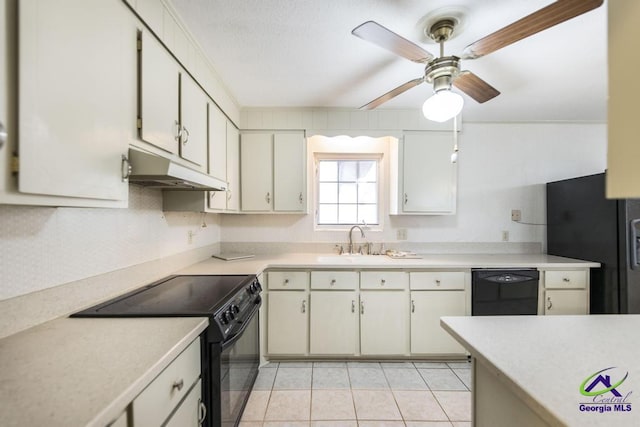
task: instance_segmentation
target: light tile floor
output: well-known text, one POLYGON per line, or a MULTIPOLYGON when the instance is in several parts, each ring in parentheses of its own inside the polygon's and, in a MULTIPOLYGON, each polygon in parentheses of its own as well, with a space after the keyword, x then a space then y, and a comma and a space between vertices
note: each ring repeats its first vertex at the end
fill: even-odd
POLYGON ((241 427, 471 427, 471 377, 470 364, 465 362, 281 362, 269 364, 261 369, 242 417, 241 427))

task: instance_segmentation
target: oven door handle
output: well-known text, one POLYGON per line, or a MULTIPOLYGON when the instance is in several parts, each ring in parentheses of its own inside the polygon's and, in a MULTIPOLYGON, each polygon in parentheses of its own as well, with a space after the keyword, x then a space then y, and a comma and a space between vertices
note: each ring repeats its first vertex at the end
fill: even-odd
POLYGON ((233 345, 241 336, 254 318, 258 311, 261 304, 261 298, 255 303, 255 307, 250 314, 243 323, 240 329, 234 334, 229 336, 221 345, 221 350, 223 351, 233 345))

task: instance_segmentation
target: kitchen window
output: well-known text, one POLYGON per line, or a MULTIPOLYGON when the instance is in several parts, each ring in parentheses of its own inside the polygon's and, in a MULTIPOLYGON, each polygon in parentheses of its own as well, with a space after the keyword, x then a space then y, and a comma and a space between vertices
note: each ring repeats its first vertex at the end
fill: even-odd
POLYGON ((316 168, 317 198, 316 211, 317 225, 322 226, 363 224, 376 225, 380 224, 379 197, 379 158, 358 156, 353 158, 316 158, 316 168))

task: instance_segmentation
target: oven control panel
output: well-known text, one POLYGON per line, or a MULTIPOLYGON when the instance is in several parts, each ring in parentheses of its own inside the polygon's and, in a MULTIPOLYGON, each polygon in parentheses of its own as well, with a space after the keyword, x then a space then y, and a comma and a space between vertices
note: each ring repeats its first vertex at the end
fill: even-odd
POLYGON ((239 292, 226 304, 220 309, 214 319, 223 333, 223 336, 228 336, 235 329, 239 329, 242 325, 252 313, 256 304, 260 304, 261 300, 259 295, 262 290, 259 280, 255 279, 247 285, 239 292))

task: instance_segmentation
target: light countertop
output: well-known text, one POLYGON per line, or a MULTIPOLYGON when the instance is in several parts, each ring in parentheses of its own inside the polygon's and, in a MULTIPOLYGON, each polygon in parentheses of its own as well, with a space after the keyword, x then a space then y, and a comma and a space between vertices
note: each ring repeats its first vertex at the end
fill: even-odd
POLYGON ((209 259, 176 272, 175 274, 255 274, 270 268, 315 269, 351 269, 358 268, 406 269, 437 268, 443 269, 460 268, 520 268, 524 267, 541 268, 586 268, 599 267, 600 263, 583 261, 543 254, 454 254, 438 255, 430 254, 420 255, 421 259, 393 259, 387 256, 320 254, 301 253, 300 254, 263 255, 252 258, 230 261, 225 261, 214 258, 209 259))
POLYGON ((129 318, 107 319, 63 318, 52 321, 0 340, 0 423, 3 427, 14 426, 103 426, 114 420, 147 385, 208 326, 208 318, 129 318))
MULTIPOLYGON (((134 318, 100 319, 60 318, 0 339, 0 425, 7 426, 43 425, 49 426, 92 425, 105 425, 116 418, 134 397, 139 393, 194 339, 207 327, 207 318, 134 318)), ((540 254, 532 255, 499 254, 459 255, 425 255, 420 259, 394 259, 384 256, 341 256, 334 254, 304 254, 265 255, 231 262, 212 258, 175 272, 173 274, 257 274, 269 268, 313 269, 402 269, 511 268, 522 267, 545 268, 587 268, 600 264, 540 254)))
MULTIPOLYGON (((640 397, 640 365, 639 361, 640 347, 636 332, 640 329, 640 315, 596 315, 592 316, 530 316, 442 317, 441 323, 469 352, 515 394, 543 419, 552 425, 585 426, 640 426, 640 397), (580 412, 579 407, 580 403, 592 402, 594 398, 584 396, 579 392, 581 384, 595 373, 610 367, 618 368, 611 371, 611 383, 620 379, 620 372, 628 372, 628 379, 616 389, 623 395, 632 392, 627 402, 633 405, 632 412, 580 412)), ((607 393, 604 398, 612 397, 612 393, 607 393)))

